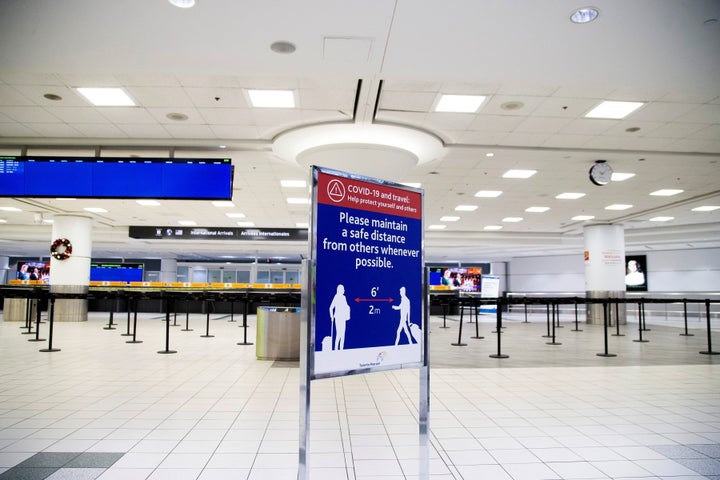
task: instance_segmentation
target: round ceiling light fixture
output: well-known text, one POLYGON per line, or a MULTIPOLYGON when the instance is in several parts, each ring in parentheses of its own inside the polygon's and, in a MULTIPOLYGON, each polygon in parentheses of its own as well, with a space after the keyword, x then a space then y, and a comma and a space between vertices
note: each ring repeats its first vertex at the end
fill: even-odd
POLYGON ((394 125, 342 123, 340 124, 324 124, 295 129, 279 135, 273 142, 273 152, 282 159, 303 166, 317 165, 371 177, 399 181, 415 166, 443 157, 446 151, 440 138, 420 130, 394 125))
POLYGON ((189 117, 185 114, 181 113, 173 112, 167 114, 166 117, 167 118, 174 121, 184 121, 188 120, 189 117))
POLYGON ((515 110, 522 109, 520 108, 524 107, 524 103, 519 101, 507 101, 509 102, 505 102, 500 105, 501 109, 510 111, 515 110))
POLYGON ((296 46, 292 43, 288 41, 277 41, 271 44, 270 48, 273 52, 281 54, 290 54, 296 52, 296 46))
POLYGON ((572 12, 570 16, 570 20, 574 23, 579 24, 586 24, 591 22, 595 20, 599 15, 599 8, 588 6, 577 9, 572 12))
POLYGON ((52 93, 47 93, 43 95, 44 98, 53 101, 58 101, 62 100, 62 97, 59 95, 52 93))

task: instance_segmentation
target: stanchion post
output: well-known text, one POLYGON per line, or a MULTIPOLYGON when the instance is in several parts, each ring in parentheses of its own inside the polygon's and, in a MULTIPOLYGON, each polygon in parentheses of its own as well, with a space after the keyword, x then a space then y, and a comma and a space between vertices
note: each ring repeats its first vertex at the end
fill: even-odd
MULTIPOLYGON (((550 316, 550 305, 549 301, 546 305, 546 316, 547 330, 547 334, 542 336, 544 338, 550 338, 552 337, 551 333, 550 316)), ((554 325, 554 321, 553 319, 553 323, 554 325)))
POLYGON ((142 343, 144 342, 136 339, 137 327, 137 316, 138 312, 137 305, 137 300, 134 300, 133 304, 134 308, 133 315, 133 327, 132 340, 125 342, 128 343, 133 344, 138 343, 142 343))
POLYGON ((210 300, 206 298, 206 331, 205 335, 202 335, 199 337, 204 338, 210 338, 214 337, 214 335, 210 335, 209 331, 210 319, 210 300))
POLYGON ((678 334, 681 336, 694 336, 694 334, 690 334, 688 331, 688 324, 687 303, 687 299, 683 299, 684 321, 684 333, 678 334))
POLYGON ((229 322, 235 322, 234 317, 234 303, 235 303, 234 299, 231 298, 230 301, 230 318, 229 322))
POLYGON ((559 305, 555 303, 551 303, 552 313, 552 335, 551 333, 552 342, 546 342, 546 344, 551 345, 561 345, 561 343, 556 341, 556 311, 559 318, 559 305))
POLYGON ((128 295, 126 298, 127 320, 127 328, 126 333, 121 334, 121 336, 133 336, 130 332, 131 315, 132 305, 132 297, 128 295))
POLYGON ((449 304, 448 302, 445 302, 441 303, 443 311, 443 324, 440 328, 446 329, 449 328, 446 324, 446 317, 448 309, 449 304))
POLYGON ((642 305, 641 309, 642 311, 642 327, 643 331, 651 331, 651 329, 648 329, 646 323, 646 312, 644 299, 641 299, 642 305))
POLYGON ((166 316, 165 320, 166 324, 165 333, 165 350, 158 351, 157 353, 162 354, 174 354, 178 351, 169 349, 170 327, 170 312, 172 308, 174 311, 174 302, 168 297, 165 302, 166 308, 166 316))
POLYGON ((243 329, 243 342, 238 342, 237 345, 253 345, 253 343, 247 341, 247 329, 248 327, 247 320, 249 304, 249 298, 250 297, 246 296, 243 301, 243 321, 241 326, 243 329))
MULTIPOLYGON (((25 328, 28 330, 20 334, 32 334, 32 325, 33 323, 31 311, 32 309, 30 305, 31 299, 28 297, 26 305, 26 318, 25 325, 19 328, 25 328)), ((37 326, 39 330, 40 316, 40 303, 38 298, 36 305, 36 310, 37 326)))
POLYGON ((619 299, 616 299, 615 304, 615 313, 616 333, 612 335, 615 336, 624 336, 626 335, 620 333, 619 311, 619 303, 620 303, 619 299))
POLYGON ((503 303, 499 297, 496 301, 496 324, 497 346, 497 353, 489 355, 490 358, 495 358, 500 359, 509 358, 509 356, 501 353, 501 345, 502 323, 502 307, 503 303))
POLYGON ((473 308, 475 312, 475 323, 476 329, 475 336, 474 336, 470 338, 477 339, 484 339, 484 336, 480 336, 479 333, 479 315, 478 313, 479 307, 477 303, 477 299, 473 299, 473 308))
POLYGON ((185 328, 180 331, 193 331, 193 329, 189 329, 189 300, 186 299, 185 302, 186 317, 185 328))
POLYGON ((578 318, 578 303, 577 298, 575 298, 574 303, 575 324, 575 329, 571 331, 580 332, 584 330, 579 329, 578 318))
MULTIPOLYGON (((27 340, 31 342, 45 341, 45 339, 43 339, 39 338, 40 330, 41 319, 40 316, 40 310, 38 305, 36 316, 35 338, 27 340)), ((29 331, 25 333, 33 333, 29 331)))
POLYGON ((523 303, 524 309, 524 323, 528 323, 528 322, 527 303, 525 302, 523 303))
POLYGON ((644 302, 641 300, 639 303, 639 313, 640 321, 638 322, 638 326, 639 338, 632 341, 634 342, 639 343, 646 343, 650 341, 643 339, 642 333, 645 329, 643 328, 644 310, 644 302))
POLYGON ((608 353, 608 307, 607 300, 603 299, 602 302, 603 306, 604 326, 604 353, 597 353, 596 356, 609 357, 616 357, 617 355, 612 353, 608 353))
POLYGON ((463 315, 464 311, 462 299, 459 298, 460 313, 459 326, 458 339, 457 343, 451 343, 451 345, 456 346, 465 346, 468 344, 462 342, 463 315))
POLYGON ((711 330, 710 309, 710 300, 706 299, 705 302, 706 310, 707 334, 708 350, 699 352, 700 354, 711 355, 716 355, 720 354, 720 352, 716 352, 712 350, 711 330))
POLYGON ((56 352, 61 350, 59 349, 53 348, 52 344, 53 342, 54 310, 55 298, 51 293, 49 304, 49 319, 48 348, 38 350, 41 352, 56 352))

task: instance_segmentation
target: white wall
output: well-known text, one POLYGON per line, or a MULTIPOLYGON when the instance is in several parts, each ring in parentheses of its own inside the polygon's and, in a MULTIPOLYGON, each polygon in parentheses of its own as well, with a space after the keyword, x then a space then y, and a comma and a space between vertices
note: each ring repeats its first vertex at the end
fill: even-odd
MULTIPOLYGON (((669 251, 627 251, 626 255, 647 255, 648 292, 703 292, 720 290, 720 249, 688 249, 669 251)), ((521 292, 585 292, 585 268, 582 253, 575 255, 536 257, 514 257, 508 264, 508 291, 521 292)))

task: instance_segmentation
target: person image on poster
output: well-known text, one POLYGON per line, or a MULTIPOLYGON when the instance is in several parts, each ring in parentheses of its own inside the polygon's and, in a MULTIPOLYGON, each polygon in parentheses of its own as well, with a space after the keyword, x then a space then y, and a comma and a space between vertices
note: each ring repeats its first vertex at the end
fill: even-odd
POLYGON ((331 320, 331 337, 332 335, 332 325, 334 325, 336 335, 334 345, 334 350, 344 350, 346 321, 350 319, 350 308, 344 295, 345 291, 343 284, 339 284, 337 287, 336 293, 329 308, 329 312, 331 320))
POLYGON ((626 285, 631 286, 637 286, 645 284, 645 276, 638 261, 636 260, 629 260, 627 264, 626 274, 625 281, 626 285))
POLYGON ((405 333, 409 344, 413 343, 409 330, 410 322, 410 302, 407 296, 405 287, 401 287, 399 291, 401 296, 400 305, 393 305, 392 308, 400 311, 400 320, 396 334, 395 345, 398 345, 400 340, 401 331, 405 333))

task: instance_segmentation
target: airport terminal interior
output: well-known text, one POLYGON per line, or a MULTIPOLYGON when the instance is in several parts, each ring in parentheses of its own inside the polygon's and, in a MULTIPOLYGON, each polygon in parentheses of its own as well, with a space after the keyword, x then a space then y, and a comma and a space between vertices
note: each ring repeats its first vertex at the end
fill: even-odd
POLYGON ((560 1, 448 0, 298 1, 174 0, 92 1, 2 0, 0 15, 0 480, 423 480, 720 480, 720 3, 714 0, 560 1))

